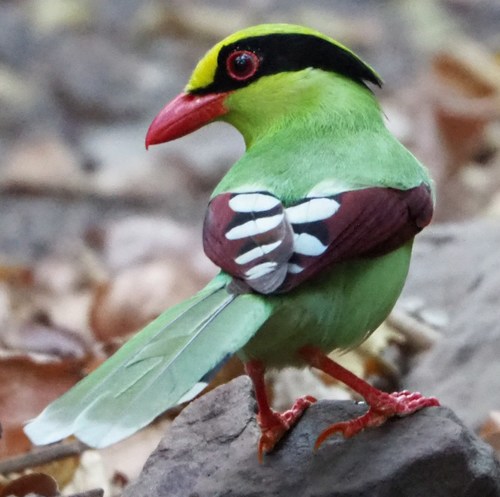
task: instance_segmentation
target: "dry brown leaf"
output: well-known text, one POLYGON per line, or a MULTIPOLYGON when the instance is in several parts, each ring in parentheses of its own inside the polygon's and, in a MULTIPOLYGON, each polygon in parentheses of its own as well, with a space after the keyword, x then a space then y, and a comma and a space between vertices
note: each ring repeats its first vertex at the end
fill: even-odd
POLYGON ((181 259, 170 258, 137 265, 122 271, 109 283, 100 286, 95 293, 90 314, 90 323, 95 337, 100 341, 105 342, 113 338, 125 336, 141 328, 169 307, 192 295, 202 287, 204 283, 190 265, 181 259))
POLYGON ((131 216, 121 220, 108 223, 100 229, 96 228, 87 232, 87 240, 98 250, 102 252, 107 267, 114 273, 145 262, 162 260, 164 258, 181 258, 192 263, 201 274, 210 276, 215 274, 208 264, 196 264, 200 259, 204 261, 209 260, 203 255, 201 235, 201 228, 190 227, 168 218, 161 218, 149 216, 131 216))
POLYGON ((44 315, 40 315, 39 322, 28 321, 22 324, 15 329, 9 330, 3 337, 3 343, 9 348, 23 351, 56 356, 60 358, 76 359, 83 360, 90 356, 91 352, 89 344, 77 333, 62 327, 52 324, 44 315))
MULTIPOLYGON (((396 307, 387 318, 386 323, 404 339, 405 348, 417 353, 429 349, 439 340, 441 336, 437 330, 437 318, 442 318, 441 323, 447 324, 446 319, 449 317, 445 314, 438 315, 438 311, 434 311, 436 314, 433 327, 426 318, 425 309, 420 310, 419 315, 420 319, 418 319, 411 314, 398 307, 396 307)), ((429 312, 426 316, 429 317, 429 312)))
POLYGON ((24 497, 30 494, 34 494, 38 496, 49 497, 56 497, 60 495, 57 483, 51 476, 41 473, 32 473, 30 474, 24 475, 8 483, 4 488, 0 490, 0 497, 9 497, 13 496, 18 497, 24 497))
POLYGON ((480 436, 495 449, 499 458, 500 458, 500 410, 490 412, 489 416, 482 426, 480 430, 480 436))
POLYGON ((97 340, 105 342, 113 338, 126 336, 142 327, 169 307, 194 294, 215 274, 215 268, 202 253, 201 242, 198 230, 195 235, 192 228, 187 228, 174 220, 140 216, 134 216, 123 220, 109 223, 98 231, 94 230, 89 233, 96 248, 102 251, 104 260, 112 275, 108 280, 97 285, 90 311, 90 326, 97 340))
POLYGON ((80 465, 80 460, 81 456, 77 455, 76 456, 66 457, 62 459, 56 460, 37 467, 31 468, 35 471, 43 473, 53 478, 57 483, 60 488, 64 488, 71 482, 72 482, 76 472, 80 465))
POLYGON ((468 39, 463 38, 454 42, 452 51, 447 51, 436 58, 434 62, 434 67, 443 80, 448 80, 451 88, 457 88, 465 96, 473 98, 489 97, 497 94, 500 90, 500 63, 493 53, 489 51, 483 46, 468 39))
POLYGON ((466 38, 455 39, 451 50, 443 50, 435 55, 429 72, 420 81, 413 91, 401 96, 399 103, 408 106, 407 113, 412 116, 408 144, 417 157, 429 167, 436 184, 437 202, 434 221, 443 221, 463 219, 477 214, 486 208, 498 182, 487 168, 480 169, 485 181, 471 185, 466 174, 471 165, 486 159, 491 163, 497 152, 488 137, 489 128, 500 116, 500 66, 493 55, 486 48, 466 38))
POLYGON ((433 62, 433 71, 434 91, 436 99, 435 114, 440 135, 447 150, 448 155, 447 174, 452 174, 469 161, 479 152, 484 145, 484 133, 486 124, 500 115, 500 66, 486 49, 468 40, 462 40, 453 46, 453 51, 445 51, 436 55, 433 62))
POLYGON ((33 269, 36 287, 48 293, 56 295, 66 295, 77 291, 84 286, 88 286, 92 276, 91 268, 88 267, 87 261, 83 261, 84 254, 76 253, 71 258, 67 252, 69 248, 66 252, 54 253, 37 261, 33 269))
POLYGON ((38 192, 42 191, 73 192, 83 191, 87 189, 87 178, 80 167, 79 159, 62 137, 52 133, 28 137, 24 137, 15 144, 5 158, 5 167, 0 182, 0 186, 11 191, 29 191, 38 192))
MULTIPOLYGON (((347 352, 337 351, 332 352, 329 356, 358 376, 362 378, 366 378, 371 375, 394 377, 398 375, 398 371, 396 366, 388 362, 383 356, 384 351, 392 344, 403 344, 405 340, 402 334, 385 322, 358 347, 347 352)), ((335 380, 326 375, 321 375, 326 383, 335 383, 335 380)))
POLYGON ((9 265, 0 263, 0 281, 10 284, 18 286, 23 286, 30 287, 33 283, 33 272, 31 267, 19 265, 9 265))
POLYGON ((0 358, 0 390, 1 422, 4 430, 2 439, 0 441, 0 459, 26 452, 30 449, 31 444, 21 429, 25 422, 34 417, 48 404, 67 390, 83 377, 82 370, 83 365, 80 361, 70 360, 55 362, 39 362, 26 355, 0 358))

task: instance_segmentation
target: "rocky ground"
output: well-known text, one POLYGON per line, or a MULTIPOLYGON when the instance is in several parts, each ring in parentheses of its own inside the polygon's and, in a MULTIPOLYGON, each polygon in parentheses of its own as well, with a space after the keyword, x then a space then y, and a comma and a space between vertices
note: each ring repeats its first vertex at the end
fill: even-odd
POLYGON ((263 462, 259 463, 256 456, 256 444, 260 431, 254 416, 256 406, 249 378, 241 377, 192 403, 175 421, 170 431, 148 460, 138 480, 126 489, 123 497, 152 497, 197 495, 201 497, 250 497, 258 495, 278 497, 293 495, 308 497, 390 497, 397 495, 412 497, 440 496, 445 497, 496 497, 500 495, 500 462, 493 457, 491 447, 468 431, 449 409, 441 407, 428 408, 406 419, 393 420, 380 428, 369 430, 349 440, 331 437, 314 453, 312 447, 318 434, 332 423, 358 416, 365 412, 366 407, 351 401, 321 401, 310 407, 301 421, 272 454, 266 455, 263 462), (217 458, 209 457, 213 454, 220 454, 217 458))
MULTIPOLYGON (((500 276, 497 259, 500 225, 500 8, 496 0, 355 1, 225 0, 210 1, 70 0, 0 1, 0 409, 3 428, 0 455, 6 461, 31 449, 21 432, 22 423, 111 353, 120 341, 167 307, 195 292, 216 270, 202 255, 200 229, 207 198, 221 175, 243 151, 243 141, 232 128, 218 123, 166 146, 144 150, 144 135, 151 120, 163 105, 181 90, 197 60, 212 43, 233 31, 253 23, 282 21, 306 24, 326 32, 354 49, 381 73, 386 83, 379 94, 391 130, 430 168, 438 190, 435 226, 421 236, 407 287, 394 315, 363 349, 343 358, 350 368, 387 388, 409 386, 439 396, 464 422, 500 451, 500 402, 498 398, 498 295, 500 276)), ((61 486, 72 481, 66 493, 99 486, 110 496, 136 475, 170 420, 165 420, 126 444, 98 454, 89 452, 53 471, 61 486)), ((285 407, 293 397, 313 388, 319 397, 349 398, 350 393, 315 376, 289 373, 272 379, 275 406, 285 407)), ((241 366, 233 363, 220 382, 241 373, 241 366)))

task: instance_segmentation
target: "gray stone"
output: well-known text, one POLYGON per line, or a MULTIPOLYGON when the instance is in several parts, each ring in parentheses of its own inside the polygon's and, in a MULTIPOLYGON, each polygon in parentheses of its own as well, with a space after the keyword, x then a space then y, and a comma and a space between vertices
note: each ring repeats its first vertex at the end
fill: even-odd
POLYGON ((315 454, 312 449, 316 436, 331 423, 351 418, 364 412, 366 406, 349 401, 321 401, 309 408, 298 424, 272 454, 266 456, 262 465, 257 462, 257 443, 259 432, 255 417, 255 403, 248 377, 240 377, 199 399, 186 408, 175 421, 155 452, 149 458, 138 480, 125 490, 123 497, 264 497, 268 496, 335 497, 392 497, 396 496, 415 497, 500 497, 500 464, 495 460, 491 448, 466 429, 448 408, 428 408, 409 417, 388 422, 380 428, 368 430, 349 440, 336 437, 329 439, 315 454))
POLYGON ((28 18, 15 2, 0 2, 0 62, 18 68, 25 66, 28 62, 32 61, 33 57, 37 52, 37 43, 36 36, 31 27, 28 18))
MULTIPOLYGON (((490 271, 492 266, 499 260, 498 251, 500 244, 500 223, 497 221, 476 219, 469 222, 432 225, 417 236, 408 279, 404 289, 402 299, 415 298, 422 299, 425 307, 440 308, 449 314, 455 314, 467 305, 478 284, 490 271)), ((448 326, 447 330, 454 335, 455 331, 448 326)))
POLYGON ((413 263, 404 296, 418 296, 423 299, 425 306, 442 309, 448 314, 449 323, 440 330, 445 336, 418 361, 404 381, 405 387, 412 389, 419 389, 439 398, 442 403, 450 407, 470 428, 477 429, 485 421, 490 411, 498 408, 498 394, 500 390, 500 323, 498 319, 498 306, 500 291, 500 271, 498 251, 500 244, 500 222, 477 221, 445 225, 432 228, 418 239, 413 263))
POLYGON ((148 100, 150 91, 157 90, 161 83, 161 75, 155 72, 154 81, 150 82, 150 68, 139 59, 111 41, 96 35, 74 35, 64 38, 64 42, 55 46, 48 60, 49 74, 52 89, 59 102, 69 115, 81 120, 102 121, 137 118, 144 110, 144 99, 148 100))

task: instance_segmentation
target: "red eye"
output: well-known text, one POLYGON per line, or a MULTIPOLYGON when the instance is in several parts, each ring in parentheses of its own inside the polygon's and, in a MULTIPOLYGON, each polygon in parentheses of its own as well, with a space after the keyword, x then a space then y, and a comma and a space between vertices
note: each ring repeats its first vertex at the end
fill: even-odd
POLYGON ((253 76, 256 72, 259 66, 260 61, 258 56, 252 52, 244 50, 240 50, 231 53, 227 59, 226 64, 227 71, 230 77, 239 81, 243 81, 253 76))

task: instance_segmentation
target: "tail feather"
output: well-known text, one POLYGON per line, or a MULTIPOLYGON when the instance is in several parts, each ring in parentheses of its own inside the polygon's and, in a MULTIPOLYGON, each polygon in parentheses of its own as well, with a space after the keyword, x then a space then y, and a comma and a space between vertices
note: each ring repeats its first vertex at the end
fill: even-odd
POLYGON ((200 379, 227 357, 245 345, 271 314, 271 307, 265 300, 254 294, 234 295, 227 290, 228 277, 222 273, 203 290, 190 299, 168 310, 136 335, 102 365, 65 394, 47 407, 40 415, 25 426, 25 432, 35 444, 51 443, 73 434, 85 443, 94 447, 104 447, 127 437, 146 425, 162 412, 199 392, 201 386, 200 379))

